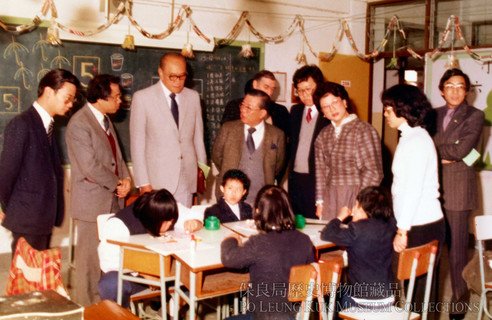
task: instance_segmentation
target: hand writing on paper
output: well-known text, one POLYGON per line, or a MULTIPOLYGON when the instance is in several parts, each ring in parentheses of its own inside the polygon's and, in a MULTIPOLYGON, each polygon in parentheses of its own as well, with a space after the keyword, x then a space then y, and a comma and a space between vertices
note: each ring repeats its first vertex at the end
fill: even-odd
POLYGON ((190 233, 192 233, 199 230, 203 227, 203 223, 200 221, 196 219, 192 219, 194 220, 189 220, 184 222, 184 228, 185 232, 190 233))

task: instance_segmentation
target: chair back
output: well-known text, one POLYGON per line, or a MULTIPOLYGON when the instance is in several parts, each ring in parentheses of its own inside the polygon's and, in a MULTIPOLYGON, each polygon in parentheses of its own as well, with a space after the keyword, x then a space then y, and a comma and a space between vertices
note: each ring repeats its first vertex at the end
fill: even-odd
POLYGON ((97 225, 98 237, 100 241, 106 240, 102 231, 103 231, 108 220, 110 218, 114 216, 114 213, 107 213, 105 214, 101 214, 97 216, 97 221, 96 219, 97 225))
POLYGON ((60 294, 68 298, 68 294, 63 285, 61 274, 61 254, 59 248, 55 248, 39 251, 31 247, 25 239, 22 237, 18 240, 13 259, 12 259, 6 291, 6 295, 16 295, 35 291, 54 290, 60 294))
POLYGON ((340 283, 342 267, 344 266, 343 256, 339 255, 334 255, 330 256, 325 256, 325 258, 317 263, 313 264, 317 272, 317 289, 315 293, 318 299, 318 304, 321 308, 320 313, 321 319, 325 320, 329 320, 333 319, 335 310, 335 301, 337 289, 340 283), (329 300, 327 305, 325 302, 324 297, 329 295, 329 300))
POLYGON ((438 240, 434 240, 426 244, 416 247, 406 249, 400 254, 398 266, 397 278, 401 280, 409 280, 408 288, 406 293, 405 310, 409 319, 411 312, 410 307, 414 289, 416 277, 427 274, 423 305, 422 308, 422 319, 425 320, 427 319, 428 308, 432 284, 433 273, 435 261, 438 249, 438 240))
POLYGON ((291 302, 301 302, 305 300, 310 296, 312 297, 317 274, 315 268, 311 265, 300 265, 296 266, 293 266, 290 271, 289 283, 288 292, 288 300, 291 302))
POLYGON ((475 232, 476 240, 482 241, 485 240, 492 240, 492 215, 481 215, 475 217, 475 232))

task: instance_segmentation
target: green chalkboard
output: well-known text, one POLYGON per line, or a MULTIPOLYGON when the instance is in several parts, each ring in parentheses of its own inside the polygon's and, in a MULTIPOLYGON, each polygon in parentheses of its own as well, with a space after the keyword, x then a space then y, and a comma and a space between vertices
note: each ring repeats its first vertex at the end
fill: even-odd
MULTIPOLYGON (((131 97, 134 92, 158 81, 157 69, 161 55, 174 50, 153 48, 139 48, 135 51, 126 51, 117 45, 100 44, 64 41, 63 46, 55 47, 45 43, 46 28, 39 28, 31 32, 16 36, 0 31, 0 149, 3 144, 3 134, 6 124, 16 115, 30 107, 37 96, 37 84, 44 74, 53 68, 62 68, 72 71, 85 86, 95 74, 110 73, 121 77, 124 90, 124 103, 113 119, 117 130, 125 160, 130 161, 130 142, 128 126, 129 122, 131 97)), ((226 46, 217 48, 212 52, 195 52, 195 59, 187 59, 189 76, 187 86, 198 91, 201 97, 205 131, 205 140, 208 152, 219 128, 224 107, 229 100, 243 96, 244 85, 253 75, 259 71, 262 64, 263 47, 256 43, 253 48, 254 58, 246 59, 239 56, 240 46, 226 46)), ((64 131, 70 115, 57 120, 56 132, 63 156, 63 162, 68 163, 64 138, 64 131)), ((83 98, 81 104, 73 108, 75 112, 83 103, 83 98)))

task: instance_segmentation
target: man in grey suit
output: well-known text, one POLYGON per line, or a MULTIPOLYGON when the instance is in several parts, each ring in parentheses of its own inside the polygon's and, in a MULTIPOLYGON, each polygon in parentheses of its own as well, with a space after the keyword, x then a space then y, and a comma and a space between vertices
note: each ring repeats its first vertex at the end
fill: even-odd
POLYGON ((445 72, 440 81, 439 88, 447 104, 437 109, 437 128, 434 140, 441 163, 441 180, 443 204, 447 227, 447 232, 450 270, 453 295, 451 299, 450 319, 464 319, 469 295, 467 285, 462 276, 463 270, 468 261, 468 219, 471 212, 478 207, 476 171, 472 165, 468 165, 463 161, 478 145, 484 121, 484 113, 466 103, 466 95, 470 88, 470 81, 468 76, 459 69, 450 69, 445 72))
POLYGON ((268 95, 262 91, 255 89, 251 89, 246 94, 240 106, 240 120, 230 121, 223 124, 213 145, 212 159, 219 171, 216 186, 216 195, 220 194, 219 187, 224 173, 231 169, 239 169, 246 173, 251 181, 248 195, 245 201, 251 205, 254 201, 257 193, 265 184, 275 184, 275 178, 281 170, 285 161, 285 135, 281 130, 263 121, 268 116, 267 107, 270 100, 268 95))
POLYGON ((131 184, 129 172, 123 159, 114 128, 107 114, 116 113, 121 103, 121 94, 118 77, 107 75, 98 75, 89 82, 87 93, 87 104, 83 107, 71 118, 67 127, 66 140, 71 167, 71 191, 70 212, 75 221, 77 229, 77 243, 75 249, 75 291, 74 300, 82 305, 89 305, 99 301, 98 286, 100 275, 99 261, 97 252, 98 240, 97 225, 96 221, 98 215, 111 212, 118 212, 124 205, 123 201, 130 190, 131 184))
POLYGON ((203 136, 203 123, 199 96, 197 92, 184 87, 187 75, 185 58, 177 53, 167 53, 162 56, 158 70, 160 81, 150 87, 137 91, 133 96, 131 108, 130 127, 131 149, 135 183, 142 193, 155 189, 165 188, 171 192, 177 201, 188 207, 192 205, 192 197, 197 187, 197 162, 206 163, 206 155, 203 136))

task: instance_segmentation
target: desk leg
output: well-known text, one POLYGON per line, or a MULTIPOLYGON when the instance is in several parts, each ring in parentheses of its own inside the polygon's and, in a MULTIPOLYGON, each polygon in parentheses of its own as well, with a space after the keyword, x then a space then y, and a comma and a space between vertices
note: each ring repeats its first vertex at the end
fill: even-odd
POLYGON ((117 302, 121 307, 122 303, 122 299, 123 283, 122 274, 123 276, 123 267, 124 255, 124 251, 122 247, 120 245, 120 260, 118 273, 117 294, 117 302))
POLYGON ((176 263, 175 267, 176 267, 175 274, 175 278, 174 299, 173 317, 174 319, 178 319, 179 315, 179 306, 180 292, 179 294, 181 284, 180 283, 181 263, 176 258, 176 263))
POLYGON ((190 294, 189 292, 190 301, 189 305, 190 307, 189 314, 189 318, 190 320, 194 320, 195 319, 196 305, 196 275, 195 273, 190 271, 190 294))
POLYGON ((167 320, 167 306, 166 297, 167 293, 166 291, 165 270, 165 260, 163 255, 159 255, 160 271, 160 275, 161 295, 161 308, 162 318, 163 320, 167 320))

